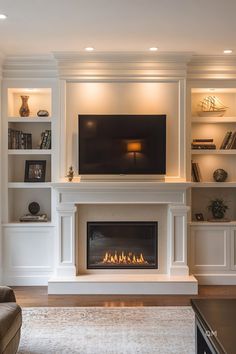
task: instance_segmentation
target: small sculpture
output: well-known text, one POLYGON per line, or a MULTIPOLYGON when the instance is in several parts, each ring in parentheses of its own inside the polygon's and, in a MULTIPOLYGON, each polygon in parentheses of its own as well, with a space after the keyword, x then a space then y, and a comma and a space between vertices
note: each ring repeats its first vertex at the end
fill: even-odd
POLYGON ((223 104, 218 97, 214 96, 207 96, 201 101, 200 102, 198 106, 200 107, 200 111, 197 112, 199 116, 213 116, 222 117, 226 111, 228 107, 223 104))
POLYGON ((214 171, 213 176, 214 180, 217 182, 223 182, 227 179, 228 175, 228 173, 223 169, 218 169, 214 171))
POLYGON ((69 170, 66 176, 67 177, 69 182, 71 182, 73 179, 74 175, 74 171, 72 165, 71 167, 70 165, 69 170))

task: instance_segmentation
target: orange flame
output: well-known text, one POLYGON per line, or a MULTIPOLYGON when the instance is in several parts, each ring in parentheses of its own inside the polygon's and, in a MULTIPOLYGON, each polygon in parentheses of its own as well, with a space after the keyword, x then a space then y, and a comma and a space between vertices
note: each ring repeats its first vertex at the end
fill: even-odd
POLYGON ((120 254, 116 250, 114 254, 107 252, 106 252, 102 262, 104 264, 148 264, 148 263, 144 258, 142 253, 141 252, 139 256, 134 254, 131 252, 130 251, 127 255, 123 250, 120 254))

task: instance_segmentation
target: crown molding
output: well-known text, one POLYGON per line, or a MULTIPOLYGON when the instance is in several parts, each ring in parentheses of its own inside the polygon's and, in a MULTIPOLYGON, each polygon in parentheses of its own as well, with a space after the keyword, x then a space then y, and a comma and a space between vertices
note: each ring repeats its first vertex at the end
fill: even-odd
POLYGON ((57 77, 57 67, 56 62, 52 55, 48 56, 40 55, 42 56, 8 56, 3 62, 2 70, 4 78, 53 78, 57 77))
POLYGON ((187 75, 188 79, 236 79, 236 56, 232 55, 226 56, 227 55, 211 56, 206 56, 194 55, 188 65, 187 75))
POLYGON ((26 56, 9 56, 4 58, 4 55, 0 53, 0 75, 4 78, 60 78, 69 81, 143 81, 172 80, 187 79, 191 80, 210 79, 236 79, 236 56, 232 55, 227 56, 225 55, 216 56, 194 55, 190 52, 92 52, 88 53, 84 52, 55 52, 50 55, 26 56))
POLYGON ((54 52, 54 58, 56 59, 58 67, 58 73, 61 78, 68 80, 84 80, 88 81, 99 80, 103 81, 110 80, 131 80, 156 80, 160 78, 166 78, 170 77, 175 78, 182 78, 186 76, 187 63, 191 60, 192 53, 177 53, 173 52, 165 53, 139 52, 62 52, 54 52))
POLYGON ((4 54, 0 52, 0 80, 2 77, 2 67, 4 59, 4 54))

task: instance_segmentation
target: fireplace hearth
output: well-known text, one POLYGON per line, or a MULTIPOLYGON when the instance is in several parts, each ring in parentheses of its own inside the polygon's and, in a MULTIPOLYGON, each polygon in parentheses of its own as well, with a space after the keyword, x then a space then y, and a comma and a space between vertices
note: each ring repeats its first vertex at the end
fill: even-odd
POLYGON ((158 228, 157 222, 107 222, 87 222, 87 269, 154 269, 158 268, 157 250, 158 228))

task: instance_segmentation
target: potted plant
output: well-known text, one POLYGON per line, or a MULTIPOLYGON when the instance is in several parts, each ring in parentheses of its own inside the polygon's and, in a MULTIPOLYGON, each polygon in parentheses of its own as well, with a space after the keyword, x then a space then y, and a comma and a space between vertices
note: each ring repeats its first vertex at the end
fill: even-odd
POLYGON ((228 207, 225 203, 223 199, 217 198, 213 200, 212 199, 208 206, 208 210, 211 211, 214 219, 223 219, 226 211, 228 208, 228 207))

